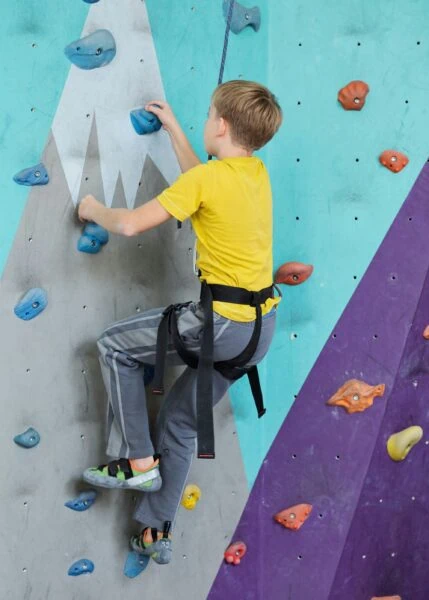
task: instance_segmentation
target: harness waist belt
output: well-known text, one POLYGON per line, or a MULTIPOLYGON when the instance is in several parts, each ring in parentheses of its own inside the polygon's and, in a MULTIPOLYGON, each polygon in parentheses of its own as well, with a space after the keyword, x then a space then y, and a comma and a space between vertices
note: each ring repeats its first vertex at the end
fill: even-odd
POLYGON ((184 363, 197 371, 197 428, 198 458, 214 458, 213 391, 212 368, 216 369, 227 379, 235 381, 247 373, 259 418, 265 414, 262 392, 256 365, 245 367, 255 354, 259 342, 262 325, 262 313, 261 306, 269 298, 274 296, 274 284, 257 292, 253 292, 242 288, 216 284, 208 284, 203 280, 200 299, 204 317, 202 340, 199 355, 188 350, 183 343, 178 330, 177 313, 181 308, 190 304, 172 304, 165 309, 158 331, 157 340, 155 374, 152 392, 156 394, 164 394, 163 380, 169 336, 171 336, 175 349, 184 363), (238 356, 226 361, 214 361, 213 301, 218 301, 255 307, 256 317, 251 339, 248 344, 238 356))

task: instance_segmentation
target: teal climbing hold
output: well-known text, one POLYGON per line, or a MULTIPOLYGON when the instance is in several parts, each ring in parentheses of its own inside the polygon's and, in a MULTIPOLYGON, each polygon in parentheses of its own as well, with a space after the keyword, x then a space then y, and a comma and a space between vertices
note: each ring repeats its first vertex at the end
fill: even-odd
POLYGON ((79 496, 72 500, 66 502, 65 506, 71 509, 76 511, 81 512, 88 510, 94 503, 96 499, 97 494, 97 490, 89 490, 82 492, 79 496))
POLYGON ((94 564, 91 560, 87 559, 80 559, 71 565, 68 571, 68 575, 73 576, 78 576, 83 574, 92 573, 94 570, 94 564))
POLYGON ((49 183, 49 176, 47 171, 43 163, 40 163, 36 165, 22 170, 16 174, 13 178, 14 181, 20 185, 29 186, 34 186, 45 185, 49 183))
POLYGON ((134 578, 141 574, 147 567, 150 560, 150 556, 143 555, 135 551, 130 551, 127 556, 123 571, 125 576, 129 578, 134 578))
POLYGON ((261 12, 259 7, 248 8, 242 5, 238 2, 234 0, 223 0, 223 13, 226 21, 228 19, 230 7, 230 2, 234 2, 234 4, 231 22, 231 31, 237 35, 247 27, 252 27, 256 32, 259 31, 261 24, 261 12))
POLYGON ((24 432, 15 436, 13 441, 18 445, 25 448, 32 448, 36 446, 40 441, 40 435, 34 428, 30 427, 24 432))
POLYGON ((19 318, 27 321, 33 319, 45 309, 48 303, 47 294, 42 288, 32 288, 27 292, 17 304, 14 309, 15 315, 19 318))
POLYGON ((116 54, 116 44, 113 36, 109 30, 101 29, 81 39, 75 41, 71 43, 65 48, 64 53, 71 62, 78 67, 85 70, 89 70, 102 67, 108 65, 114 58, 116 54))
POLYGON ((79 238, 77 246, 78 251, 91 254, 96 254, 100 251, 102 246, 108 243, 109 237, 108 231, 102 227, 94 223, 87 223, 84 229, 82 236, 79 238))
POLYGON ((143 135, 153 133, 161 129, 162 124, 156 115, 142 108, 133 110, 130 114, 130 119, 133 126, 135 130, 139 135, 143 135))
POLYGON ((99 241, 101 245, 107 244, 109 240, 109 234, 107 230, 99 225, 91 222, 86 224, 84 229, 83 234, 91 237, 95 237, 99 241))

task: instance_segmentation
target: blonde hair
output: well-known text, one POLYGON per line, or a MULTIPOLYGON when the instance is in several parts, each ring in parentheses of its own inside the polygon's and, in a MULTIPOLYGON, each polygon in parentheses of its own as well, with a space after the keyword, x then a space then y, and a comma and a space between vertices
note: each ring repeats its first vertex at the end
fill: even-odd
POLYGON ((253 81, 232 80, 217 87, 212 96, 212 103, 216 110, 219 117, 224 118, 230 125, 232 141, 250 150, 256 150, 268 143, 278 130, 282 122, 282 110, 275 96, 264 86, 253 81))

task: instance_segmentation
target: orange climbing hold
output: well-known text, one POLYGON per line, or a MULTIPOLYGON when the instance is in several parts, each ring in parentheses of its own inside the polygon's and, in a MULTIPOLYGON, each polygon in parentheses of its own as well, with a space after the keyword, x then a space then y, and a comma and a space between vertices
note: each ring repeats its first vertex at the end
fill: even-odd
POLYGON ((335 406, 343 406, 349 414, 357 412, 361 412, 373 405, 374 398, 383 396, 385 389, 385 385, 383 384, 372 386, 364 382, 356 379, 348 380, 328 401, 326 405, 335 406))
POLYGON ((392 596, 376 597, 372 597, 371 600, 401 600, 401 597, 398 595, 390 595, 392 596))
POLYGON ((423 333, 423 337, 428 340, 429 340, 429 325, 427 325, 423 333))
POLYGON ((225 561, 230 564, 238 565, 245 554, 247 550, 247 547, 245 543, 241 541, 238 541, 231 544, 227 549, 224 554, 225 561))
POLYGON ((342 105, 345 110, 351 110, 360 111, 363 107, 365 103, 366 97, 369 92, 369 87, 364 81, 356 80, 352 81, 338 92, 338 100, 342 105))
POLYGON ((312 505, 308 504, 298 504, 279 512, 274 516, 274 520, 278 523, 282 525, 286 528, 293 530, 299 530, 307 519, 310 514, 312 510, 312 505))
POLYGON ((380 163, 391 171, 397 173, 401 171, 409 162, 408 157, 402 153, 394 150, 386 150, 380 155, 379 159, 380 163))
POLYGON ((275 283, 279 283, 289 285, 298 285, 306 281, 310 277, 313 272, 313 266, 297 262, 287 262, 280 267, 277 271, 275 277, 275 283))

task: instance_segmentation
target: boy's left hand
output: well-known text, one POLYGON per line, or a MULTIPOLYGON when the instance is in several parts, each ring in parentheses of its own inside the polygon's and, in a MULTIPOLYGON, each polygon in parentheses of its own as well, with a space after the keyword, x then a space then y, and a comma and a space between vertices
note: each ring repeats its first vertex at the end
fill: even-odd
POLYGON ((96 200, 93 195, 87 195, 81 200, 78 206, 78 217, 81 222, 94 221, 94 210, 97 206, 101 206, 101 203, 96 200))

